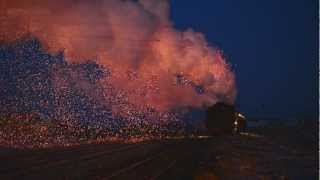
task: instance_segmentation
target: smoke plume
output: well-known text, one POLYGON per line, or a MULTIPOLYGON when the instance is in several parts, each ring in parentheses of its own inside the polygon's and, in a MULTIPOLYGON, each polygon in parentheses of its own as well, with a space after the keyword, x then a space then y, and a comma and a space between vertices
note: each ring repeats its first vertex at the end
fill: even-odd
MULTIPOLYGON (((111 106, 113 113, 123 114, 129 111, 138 111, 146 107, 150 107, 160 112, 166 112, 176 109, 187 107, 199 108, 221 102, 233 104, 236 93, 234 75, 219 49, 209 46, 203 34, 195 32, 191 29, 181 32, 175 29, 169 19, 169 4, 167 0, 55 0, 1 0, 0 17, 0 42, 7 42, 14 41, 29 33, 40 39, 48 51, 55 53, 63 50, 67 63, 78 64, 83 63, 92 58, 98 64, 108 70, 110 74, 97 82, 102 88, 98 90, 83 81, 75 82, 82 90, 87 92, 98 101, 103 101, 111 106), (116 103, 117 99, 121 99, 122 103, 116 103), (121 106, 124 102, 127 106, 121 106)), ((71 81, 61 77, 60 69, 51 74, 56 92, 71 81)), ((81 73, 68 75, 73 79, 83 79, 81 73)))

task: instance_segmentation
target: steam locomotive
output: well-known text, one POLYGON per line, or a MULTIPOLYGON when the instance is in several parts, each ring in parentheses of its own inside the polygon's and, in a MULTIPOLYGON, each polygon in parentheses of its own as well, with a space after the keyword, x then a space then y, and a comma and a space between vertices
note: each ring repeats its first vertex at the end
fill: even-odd
POLYGON ((239 133, 245 131, 246 127, 246 119, 243 115, 236 111, 235 107, 231 105, 229 105, 222 103, 218 103, 208 108, 206 112, 206 118, 205 123, 208 134, 213 135, 219 135, 226 134, 239 133))

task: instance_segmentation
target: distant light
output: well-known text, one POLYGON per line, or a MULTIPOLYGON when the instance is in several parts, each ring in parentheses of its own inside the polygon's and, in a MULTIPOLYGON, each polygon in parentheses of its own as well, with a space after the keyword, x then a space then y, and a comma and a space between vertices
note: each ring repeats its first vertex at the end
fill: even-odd
POLYGON ((240 132, 240 135, 245 136, 257 138, 260 138, 264 136, 261 135, 252 133, 248 133, 240 132))
POLYGON ((201 135, 196 137, 199 139, 207 139, 212 137, 210 136, 206 136, 202 135, 201 137, 201 135))
POLYGON ((236 121, 234 121, 234 125, 238 125, 238 122, 236 121))

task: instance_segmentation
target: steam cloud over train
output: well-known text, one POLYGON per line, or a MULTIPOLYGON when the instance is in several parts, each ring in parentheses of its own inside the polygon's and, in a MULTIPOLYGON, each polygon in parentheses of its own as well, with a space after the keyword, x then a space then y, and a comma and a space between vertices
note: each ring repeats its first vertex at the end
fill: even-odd
POLYGON ((0 83, 2 88, 0 94, 1 115, 6 116, 24 114, 36 114, 47 122, 55 121, 64 124, 69 128, 76 127, 82 129, 95 129, 98 133, 104 130, 111 133, 115 128, 120 132, 137 130, 146 132, 159 131, 159 126, 174 127, 184 126, 183 117, 187 110, 191 108, 205 108, 220 102, 232 105, 236 95, 234 75, 224 58, 221 50, 209 46, 203 34, 195 32, 191 29, 182 32, 175 30, 169 19, 169 1, 146 0, 132 1, 106 0, 100 1, 47 1, 33 0, 28 2, 15 0, 1 0, 0 29, 0 83))

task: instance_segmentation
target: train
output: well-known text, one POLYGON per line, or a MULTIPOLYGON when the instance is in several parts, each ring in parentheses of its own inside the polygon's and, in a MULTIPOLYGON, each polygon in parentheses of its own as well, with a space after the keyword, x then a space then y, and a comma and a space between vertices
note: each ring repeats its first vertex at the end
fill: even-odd
POLYGON ((213 135, 238 134, 246 130, 247 122, 246 117, 236 110, 235 106, 226 104, 224 103, 216 103, 216 104, 207 108, 206 115, 205 123, 206 129, 208 134, 213 135))

